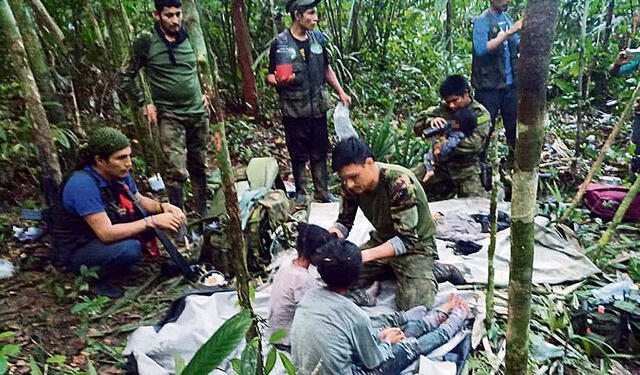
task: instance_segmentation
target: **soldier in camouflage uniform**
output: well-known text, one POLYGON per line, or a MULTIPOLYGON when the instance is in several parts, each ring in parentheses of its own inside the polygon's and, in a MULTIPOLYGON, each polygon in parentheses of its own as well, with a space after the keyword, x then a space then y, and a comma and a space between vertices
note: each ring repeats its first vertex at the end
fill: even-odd
MULTIPOLYGON (((636 146, 635 151, 635 156, 631 162, 630 171, 632 175, 640 172, 640 100, 637 100, 635 104, 635 115, 632 129, 631 142, 636 146)), ((640 66, 640 59, 632 59, 628 55, 626 51, 621 51, 613 63, 609 67, 610 72, 614 75, 625 75, 638 70, 638 66, 640 66)), ((638 22, 635 17, 634 18, 634 23, 638 22)))
POLYGON ((132 49, 120 72, 123 89, 132 96, 141 109, 151 125, 158 125, 161 138, 162 156, 166 182, 170 203, 184 210, 184 198, 183 185, 187 178, 191 178, 196 213, 202 216, 206 211, 206 145, 208 130, 207 98, 202 93, 196 63, 196 56, 188 39, 188 35, 182 24, 181 2, 177 0, 156 0, 154 15, 157 21, 152 31, 144 33, 133 42, 132 49), (151 101, 146 100, 145 96, 136 81, 136 76, 141 68, 145 68, 145 74, 151 90, 151 101))
MULTIPOLYGON (((416 175, 423 183, 423 187, 430 199, 445 199, 455 195, 459 197, 480 196, 485 196, 486 192, 480 181, 480 158, 489 133, 491 122, 490 114, 484 106, 473 99, 470 95, 469 86, 465 78, 459 75, 454 75, 446 78, 440 87, 440 94, 443 100, 440 105, 429 108, 418 115, 414 129, 415 135, 420 136, 427 127, 441 127, 456 117, 456 112, 465 109, 471 110, 476 117, 476 127, 469 135, 465 135, 457 145, 452 149, 444 160, 439 160, 436 156, 432 162, 434 168, 429 174, 423 163, 413 169, 416 175), (453 185, 455 190, 450 190, 453 185)), ((447 140, 442 138, 442 148, 445 148, 447 140)))
POLYGON ((359 289, 367 287, 377 280, 396 279, 396 304, 399 309, 405 310, 418 305, 430 307, 433 303, 437 289, 437 284, 433 269, 437 255, 434 237, 435 227, 428 205, 427 198, 418 180, 412 172, 400 166, 374 162, 369 147, 357 138, 349 138, 338 143, 333 152, 333 169, 338 172, 343 182, 342 205, 338 221, 328 230, 342 238, 346 238, 353 225, 358 208, 360 208, 376 230, 371 233, 371 240, 363 246, 362 258, 365 264, 359 280, 352 288, 359 289))

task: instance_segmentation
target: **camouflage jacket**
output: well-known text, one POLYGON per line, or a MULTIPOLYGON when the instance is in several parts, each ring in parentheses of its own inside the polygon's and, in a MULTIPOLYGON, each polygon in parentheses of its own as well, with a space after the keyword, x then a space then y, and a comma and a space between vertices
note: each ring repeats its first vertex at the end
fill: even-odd
POLYGON ((341 211, 337 221, 337 227, 347 232, 352 228, 358 208, 362 210, 375 229, 371 234, 373 240, 380 243, 391 241, 397 254, 422 252, 436 256, 434 238, 435 226, 424 190, 414 174, 406 168, 397 165, 378 163, 380 171, 379 181, 376 190, 357 195, 350 192, 343 186, 341 211), (397 244, 401 241, 399 245, 405 251, 398 251, 397 244))
MULTIPOLYGON (((470 105, 477 117, 477 125, 472 135, 465 137, 449 155, 446 161, 442 161, 441 166, 448 168, 454 175, 456 170, 467 169, 470 167, 474 168, 478 166, 478 162, 490 130, 491 119, 488 111, 483 105, 473 99, 470 105)), ((414 125, 414 134, 421 135, 423 130, 429 127, 431 120, 437 117, 441 117, 447 120, 452 120, 454 112, 450 110, 444 103, 437 106, 431 107, 419 114, 414 125)))

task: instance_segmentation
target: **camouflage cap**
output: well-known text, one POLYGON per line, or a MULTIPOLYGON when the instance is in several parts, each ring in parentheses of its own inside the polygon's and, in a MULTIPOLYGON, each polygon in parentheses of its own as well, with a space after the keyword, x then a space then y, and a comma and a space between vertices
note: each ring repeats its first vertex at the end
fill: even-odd
POLYGON ((316 6, 320 1, 321 0, 288 0, 286 4, 285 8, 287 12, 291 12, 293 10, 304 8, 311 8, 316 6))

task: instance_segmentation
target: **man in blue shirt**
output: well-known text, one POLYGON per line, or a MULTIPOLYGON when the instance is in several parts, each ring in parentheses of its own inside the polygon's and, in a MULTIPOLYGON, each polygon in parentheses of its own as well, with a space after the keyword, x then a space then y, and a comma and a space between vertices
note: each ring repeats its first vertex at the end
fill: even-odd
POLYGON ((487 108, 492 118, 491 134, 495 125, 495 120, 499 111, 502 117, 509 147, 512 152, 515 148, 516 132, 517 98, 516 93, 516 75, 518 52, 518 47, 520 40, 518 33, 522 26, 522 20, 515 22, 505 13, 511 0, 490 0, 490 7, 475 19, 473 29, 472 85, 475 89, 475 99, 487 108))
POLYGON ((116 129, 105 127, 96 131, 92 136, 87 147, 83 149, 81 166, 62 184, 60 200, 54 207, 53 243, 63 262, 71 270, 77 273, 82 265, 100 267, 100 282, 94 286, 94 293, 115 298, 122 295, 122 289, 107 280, 112 276, 123 273, 138 260, 142 247, 140 236, 146 232, 148 227, 155 227, 176 231, 185 221, 185 215, 179 208, 168 203, 161 203, 140 194, 129 172, 132 166, 130 143, 126 136, 116 129), (139 204, 152 216, 144 217, 135 210, 135 204, 139 204), (127 190, 133 194, 136 200, 131 200, 127 190))
MULTIPOLYGON (((610 72, 614 75, 625 75, 638 70, 638 66, 640 65, 640 58, 634 55, 630 55, 627 51, 621 51, 613 63, 609 68, 610 72)), ((635 152, 635 156, 632 160, 630 168, 632 175, 640 172, 640 101, 637 101, 635 107, 635 114, 632 131, 631 141, 636 147, 635 152)))

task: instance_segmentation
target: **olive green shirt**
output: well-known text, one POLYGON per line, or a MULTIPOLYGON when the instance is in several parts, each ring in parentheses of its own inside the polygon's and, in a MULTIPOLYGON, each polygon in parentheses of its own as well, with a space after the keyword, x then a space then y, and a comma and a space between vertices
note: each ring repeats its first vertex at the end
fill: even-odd
POLYGON ((145 96, 136 81, 136 76, 139 70, 144 67, 146 78, 151 90, 151 99, 159 111, 166 111, 178 115, 199 115, 205 113, 196 61, 196 57, 188 38, 173 48, 176 63, 175 65, 171 62, 166 44, 156 31, 142 33, 132 44, 132 48, 129 55, 120 71, 121 83, 123 90, 130 94, 139 106, 146 104, 145 96))
POLYGON ((413 173, 404 167, 392 164, 376 163, 380 169, 379 181, 375 190, 356 195, 351 192, 343 186, 341 211, 336 223, 350 231, 352 227, 359 207, 376 230, 370 234, 373 240, 382 243, 398 238, 404 246, 404 253, 425 253, 436 257, 434 236, 435 232, 435 225, 428 204, 426 195, 421 185, 413 173))

